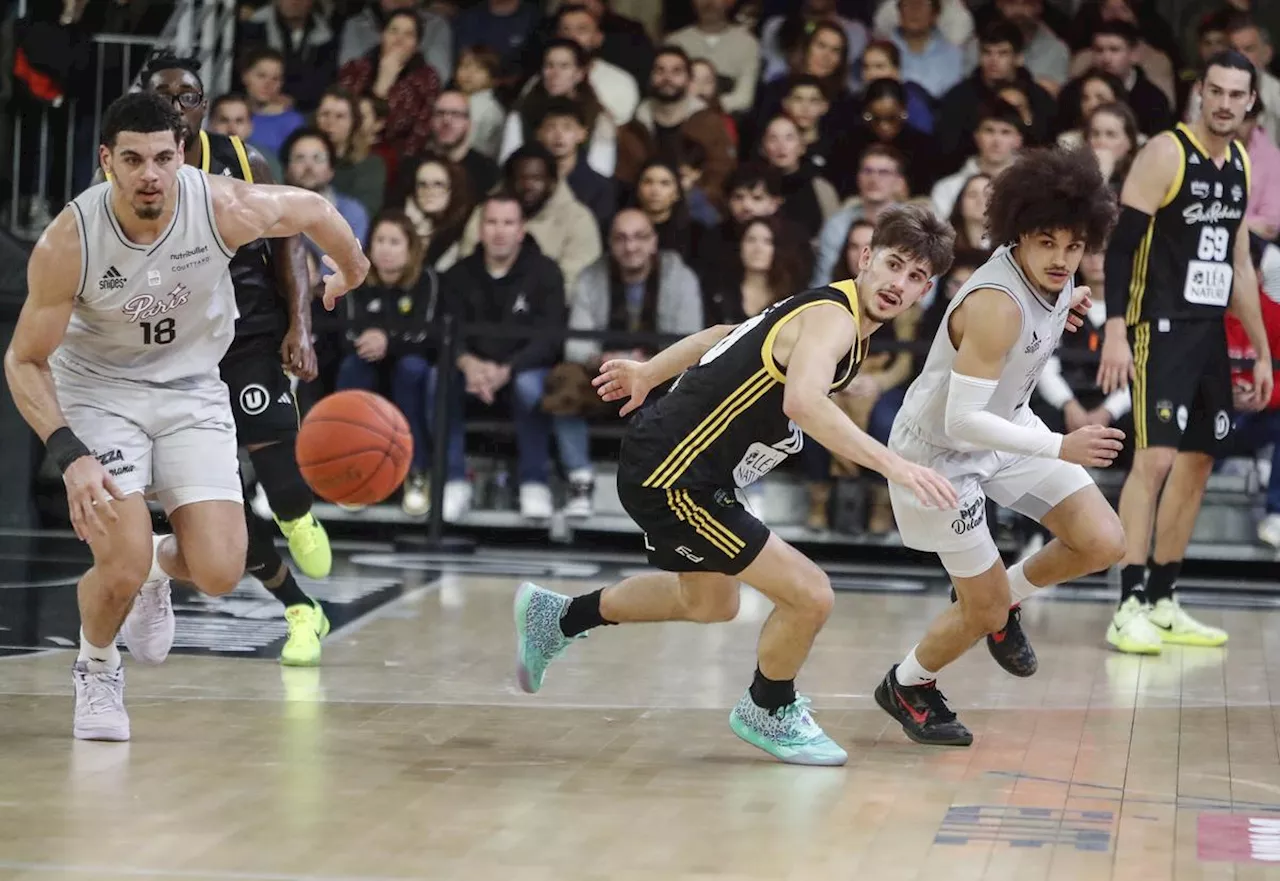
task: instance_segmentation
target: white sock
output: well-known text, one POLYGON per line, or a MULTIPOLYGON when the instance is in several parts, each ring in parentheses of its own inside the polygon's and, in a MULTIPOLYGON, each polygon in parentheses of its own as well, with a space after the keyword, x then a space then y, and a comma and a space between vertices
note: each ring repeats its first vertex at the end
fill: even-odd
POLYGON ((895 673, 895 678, 899 685, 906 687, 918 686, 936 680, 936 673, 928 670, 921 665, 916 657, 916 646, 911 651, 899 665, 895 673))
POLYGON ((159 561, 158 550, 161 542, 169 536, 166 535, 153 535, 153 557, 150 570, 145 580, 149 582, 166 580, 171 577, 162 569, 159 561))
POLYGON ((112 672, 121 666, 121 657, 114 640, 106 647, 99 647, 90 643, 81 628, 80 635, 80 646, 78 660, 86 662, 90 672, 112 672))
POLYGON ((1053 585, 1038 586, 1030 582, 1026 577, 1023 569, 1025 560, 1016 563, 1007 570, 1007 577, 1009 582, 1011 598, 1011 605, 1017 605, 1038 591, 1045 589, 1053 585))

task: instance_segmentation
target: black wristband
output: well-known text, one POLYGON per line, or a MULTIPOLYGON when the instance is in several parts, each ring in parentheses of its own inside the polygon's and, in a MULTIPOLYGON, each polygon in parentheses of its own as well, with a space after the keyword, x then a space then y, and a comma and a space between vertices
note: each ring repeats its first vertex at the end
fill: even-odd
POLYGON ((81 457, 91 455, 90 451, 68 426, 62 426, 54 431, 45 442, 46 449, 58 466, 61 472, 65 472, 72 463, 81 457))

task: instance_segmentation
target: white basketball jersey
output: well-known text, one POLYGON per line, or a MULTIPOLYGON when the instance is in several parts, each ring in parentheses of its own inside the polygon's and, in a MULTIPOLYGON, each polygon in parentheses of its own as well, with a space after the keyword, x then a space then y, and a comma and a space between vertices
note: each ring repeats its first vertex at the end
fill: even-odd
POLYGON ((111 207, 112 184, 108 181, 85 191, 70 203, 80 229, 81 281, 66 334, 51 362, 55 367, 85 375, 160 385, 215 372, 232 341, 238 312, 227 264, 233 255, 219 235, 214 220, 212 199, 206 175, 189 166, 182 166, 177 176, 176 201, 170 225, 153 244, 141 245, 128 241, 111 207))
MULTIPOLYGON (((1020 268, 1010 246, 1001 246, 955 295, 936 334, 921 373, 910 386, 896 419, 922 439, 935 446, 967 452, 981 449, 949 437, 944 426, 950 378, 957 353, 948 330, 951 315, 970 292, 983 287, 1006 292, 1018 304, 1021 315, 1021 332, 1007 358, 996 388, 986 410, 1004 419, 1020 424, 1022 417, 1030 412, 1027 404, 1045 365, 1054 352, 1063 333, 1073 292, 1073 282, 1068 281, 1052 306, 1046 302, 1020 268)), ((972 313, 967 320, 976 320, 972 313)))

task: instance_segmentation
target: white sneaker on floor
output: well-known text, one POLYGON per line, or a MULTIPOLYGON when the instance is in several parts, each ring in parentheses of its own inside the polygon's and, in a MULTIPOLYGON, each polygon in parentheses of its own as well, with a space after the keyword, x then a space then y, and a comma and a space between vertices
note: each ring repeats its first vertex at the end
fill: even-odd
POLYGON ((1152 608, 1131 595, 1115 612, 1106 635, 1106 641, 1120 651, 1132 654, 1160 654, 1163 642, 1160 631, 1148 620, 1152 608))
POLYGON ((1229 638, 1225 630, 1202 623, 1184 611, 1176 597, 1171 599, 1161 599, 1157 601, 1148 616, 1150 622, 1164 642, 1181 645, 1204 647, 1217 647, 1225 644, 1229 638))
POLYGON ((144 583, 120 629, 120 635, 131 656, 142 664, 159 664, 165 660, 173 645, 175 634, 175 616, 171 600, 170 580, 164 579, 144 583))
POLYGON ((547 484, 529 483, 521 484, 519 495, 521 516, 527 519, 536 520, 546 520, 551 518, 553 513, 553 506, 551 493, 547 484))
POLYGON ((589 469, 579 469, 569 474, 568 496, 563 510, 566 517, 578 519, 590 518, 594 512, 594 492, 595 482, 593 472, 589 469))
POLYGON ((456 523, 468 512, 472 504, 473 492, 472 485, 466 480, 451 480, 446 483, 444 490, 442 502, 442 514, 444 522, 456 523))
POLYGON ((90 672, 87 662, 77 661, 73 666, 73 677, 75 692, 74 737, 81 740, 126 741, 130 740, 130 721, 124 706, 124 679, 123 666, 109 672, 90 672))
POLYGON ((429 512, 430 506, 429 488, 426 476, 419 473, 410 474, 404 486, 402 497, 402 511, 409 516, 424 516, 429 512))
POLYGON ((1274 548, 1280 549, 1280 514, 1272 513, 1266 515, 1258 525, 1257 530, 1257 535, 1260 541, 1274 548))

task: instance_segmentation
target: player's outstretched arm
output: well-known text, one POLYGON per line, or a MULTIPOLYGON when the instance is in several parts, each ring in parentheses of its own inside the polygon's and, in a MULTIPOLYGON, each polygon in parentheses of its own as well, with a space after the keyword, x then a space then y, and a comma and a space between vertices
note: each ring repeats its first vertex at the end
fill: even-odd
POLYGON ((48 360, 64 338, 81 282, 79 229, 71 207, 66 208, 43 233, 33 250, 28 266, 28 294, 4 359, 6 380, 18 411, 39 437, 63 473, 72 524, 81 540, 89 540, 91 533, 106 535, 105 521, 119 519, 109 501, 124 498, 106 470, 68 426, 57 399, 56 390, 48 360))
POLYGON ((989 411, 987 407, 998 386, 1007 359, 1021 333, 1022 315, 1020 308, 1007 293, 993 289, 978 289, 971 292, 952 315, 950 331, 960 339, 949 383, 945 415, 945 429, 950 437, 982 449, 1049 458, 1061 458, 1084 465, 1099 467, 1109 464, 1120 451, 1124 434, 1116 429, 1093 425, 1083 427, 1065 438, 1039 424, 1029 426, 1017 424, 989 411))
POLYGON ((369 268, 369 262, 349 224, 329 201, 317 193, 289 186, 251 185, 230 177, 208 176, 219 234, 230 249, 234 250, 258 238, 282 238, 305 234, 324 251, 334 273, 326 279, 325 306, 330 309, 337 297, 362 283, 369 268))
POLYGON ((930 469, 908 462, 856 426, 829 397, 830 384, 840 361, 855 345, 859 332, 851 314, 834 304, 809 309, 792 319, 798 328, 786 365, 786 384, 783 401, 783 412, 814 440, 834 454, 875 470, 892 482, 908 487, 926 506, 954 509, 958 504, 954 489, 946 479, 930 469))
POLYGON ((685 337, 658 353, 651 359, 645 362, 622 359, 606 361, 601 365, 599 374, 592 381, 603 401, 631 400, 619 411, 621 415, 627 415, 643 403, 649 391, 666 382, 698 363, 706 353, 735 329, 736 325, 716 325, 685 337))

